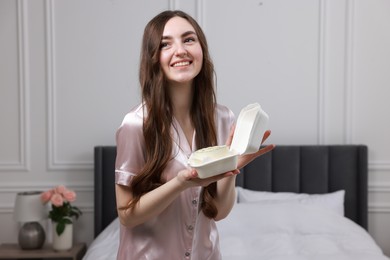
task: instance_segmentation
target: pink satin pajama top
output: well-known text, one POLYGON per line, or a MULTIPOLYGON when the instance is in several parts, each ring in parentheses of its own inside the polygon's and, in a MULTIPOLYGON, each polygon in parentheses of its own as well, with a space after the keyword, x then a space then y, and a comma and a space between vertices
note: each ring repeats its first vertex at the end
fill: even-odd
MULTIPOLYGON (((120 242, 117 259, 122 260, 143 260, 162 259, 172 260, 181 259, 204 260, 221 260, 218 231, 214 220, 207 218, 199 208, 201 187, 186 189, 159 215, 148 221, 133 228, 127 228, 120 224, 120 242)), ((139 173, 144 164, 144 138, 142 132, 143 113, 141 104, 126 115, 116 134, 117 148, 117 155, 115 169, 115 184, 129 186, 133 177, 139 173)), ((188 167, 187 160, 191 153, 196 150, 195 143, 195 133, 192 142, 192 150, 178 122, 174 119, 171 129, 174 141, 172 154, 174 159, 170 161, 163 173, 163 177, 169 180, 176 176, 179 171, 188 167)), ((218 105, 216 110, 217 136, 218 145, 224 145, 235 119, 232 111, 222 105, 218 105)))

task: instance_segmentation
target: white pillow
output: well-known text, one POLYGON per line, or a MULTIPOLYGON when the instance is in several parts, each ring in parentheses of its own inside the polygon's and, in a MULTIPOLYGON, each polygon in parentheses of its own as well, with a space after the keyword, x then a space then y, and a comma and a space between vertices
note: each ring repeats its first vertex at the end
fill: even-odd
POLYGON ((344 216, 344 201, 345 191, 341 190, 330 193, 322 194, 308 194, 304 193, 282 192, 274 192, 256 191, 245 189, 241 187, 237 187, 237 199, 238 203, 261 202, 265 204, 273 203, 296 203, 300 204, 311 205, 322 208, 329 209, 343 216, 344 216))

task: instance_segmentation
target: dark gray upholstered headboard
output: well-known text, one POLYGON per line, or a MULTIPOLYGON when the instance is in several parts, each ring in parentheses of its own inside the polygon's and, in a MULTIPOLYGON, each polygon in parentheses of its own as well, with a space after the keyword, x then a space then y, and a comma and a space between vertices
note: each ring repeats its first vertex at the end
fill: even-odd
MULTIPOLYGON (((237 185, 253 190, 280 192, 296 192, 314 194, 321 194, 344 189, 346 193, 345 198, 345 216, 367 229, 367 147, 363 145, 278 145, 274 150, 258 158, 246 166, 237 177, 237 185)), ((95 164, 95 237, 117 216, 115 200, 114 168, 116 153, 116 146, 97 146, 94 151, 95 164)))

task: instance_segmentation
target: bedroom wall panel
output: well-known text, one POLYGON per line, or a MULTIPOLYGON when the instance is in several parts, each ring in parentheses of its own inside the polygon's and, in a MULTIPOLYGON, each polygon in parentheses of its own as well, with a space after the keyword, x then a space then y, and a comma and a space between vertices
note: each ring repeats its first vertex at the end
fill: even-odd
POLYGON ((372 211, 373 212, 379 212, 386 213, 386 212, 390 213, 390 183, 388 182, 382 182, 384 183, 379 183, 373 184, 369 187, 370 201, 369 205, 370 204, 372 211))
POLYGON ((49 169, 92 169, 92 161, 91 152, 95 143, 110 144, 114 142, 114 137, 112 133, 119 124, 125 112, 138 102, 138 85, 136 85, 138 61, 140 43, 144 24, 150 19, 151 15, 169 7, 169 1, 162 1, 158 4, 142 5, 126 1, 100 1, 93 4, 93 12, 90 12, 91 3, 87 1, 46 1, 48 77, 48 129, 49 169), (123 96, 130 97, 130 100, 123 98, 123 96), (114 109, 107 109, 108 105, 114 109), (92 130, 96 134, 90 134, 92 130))
POLYGON ((350 59, 349 78, 350 89, 349 93, 350 103, 348 118, 348 141, 352 143, 365 143, 370 147, 369 160, 369 167, 372 181, 369 189, 370 221, 369 230, 388 255, 390 255, 389 235, 390 225, 390 202, 389 190, 390 152, 388 148, 390 144, 390 139, 386 137, 390 129, 390 122, 386 119, 390 106, 388 99, 390 92, 389 88, 390 78, 388 71, 390 64, 390 51, 388 47, 390 43, 390 2, 383 0, 367 1, 351 1, 351 10, 353 25, 351 29, 350 59))
POLYGON ((319 139, 321 143, 327 144, 338 143, 345 143, 345 121, 346 117, 345 113, 346 95, 345 87, 346 79, 346 53, 348 38, 348 27, 350 24, 348 13, 348 8, 347 1, 322 1, 323 25, 323 32, 320 40, 322 43, 322 54, 318 57, 322 59, 320 70, 320 81, 323 91, 318 101, 323 104, 322 108, 323 118, 321 122, 320 131, 322 134, 319 139))
POLYGON ((388 47, 390 43, 390 17, 389 15, 390 5, 389 1, 378 0, 376 1, 355 1, 354 34, 353 54, 352 83, 353 87, 351 95, 352 101, 352 111, 350 116, 351 124, 351 142, 363 142, 372 147, 370 156, 371 166, 380 169, 390 170, 390 152, 388 148, 390 144, 390 139, 386 138, 390 130, 390 121, 387 119, 390 106, 388 100, 390 95, 390 91, 388 87, 390 80, 390 75, 387 70, 390 66, 390 51, 388 47))
POLYGON ((217 95, 220 102, 231 107, 236 114, 248 103, 259 102, 271 116, 270 127, 273 132, 269 142, 280 144, 310 144, 363 143, 369 146, 369 231, 389 255, 390 249, 388 234, 390 230, 390 157, 388 133, 390 124, 387 118, 390 77, 386 70, 389 66, 390 25, 389 0, 342 0, 338 1, 322 0, 207 1, 203 0, 128 1, 120 0, 83 1, 71 0, 66 1, 46 0, 29 1, 23 0, 2 0, 0 4, 0 36, 2 40, 0 47, 0 116, 1 120, 0 143, 0 230, 10 231, 0 234, 0 242, 16 242, 16 238, 4 234, 17 232, 17 224, 13 222, 11 215, 16 192, 28 189, 45 189, 58 184, 64 184, 76 189, 80 196, 77 202, 85 213, 77 225, 76 241, 92 241, 93 233, 92 213, 93 209, 93 146, 98 145, 110 145, 114 143, 114 134, 125 113, 139 102, 138 69, 139 51, 142 32, 147 21, 158 12, 165 9, 182 9, 193 15, 205 30, 217 74, 217 95))
POLYGON ((26 60, 28 57, 27 42, 26 33, 27 35, 26 14, 26 8, 24 2, 20 1, 2 1, 0 5, 0 16, 2 19, 2 25, 0 28, 0 35, 7 35, 7 37, 2 37, 2 47, 0 50, 0 82, 1 86, 0 93, 0 112, 1 126, 0 145, 10 149, 0 149, 0 173, 5 171, 24 170, 28 170, 29 166, 29 115, 28 111, 29 105, 29 98, 28 93, 29 89, 28 80, 28 68, 26 60))
POLYGON ((208 37, 212 55, 214 59, 218 80, 218 95, 221 102, 230 106, 236 114, 247 104, 253 102, 259 102, 267 112, 271 115, 270 126, 273 130, 273 136, 277 136, 277 143, 316 143, 318 136, 318 68, 319 64, 318 55, 320 26, 320 1, 205 1, 203 1, 203 27, 208 37), (286 135, 280 131, 286 127, 290 128, 290 134, 286 135))

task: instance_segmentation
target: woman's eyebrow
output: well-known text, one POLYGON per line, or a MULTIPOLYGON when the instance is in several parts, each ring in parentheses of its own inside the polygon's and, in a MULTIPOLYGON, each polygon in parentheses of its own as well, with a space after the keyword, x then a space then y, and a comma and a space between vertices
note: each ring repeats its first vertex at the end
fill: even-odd
MULTIPOLYGON (((188 31, 184 32, 181 36, 181 37, 185 37, 189 35, 195 35, 197 34, 193 31, 188 31)), ((163 35, 162 40, 172 39, 174 37, 167 35, 169 36, 164 36, 163 35)))
POLYGON ((195 35, 197 34, 193 31, 188 31, 184 33, 183 32, 182 37, 186 37, 186 36, 194 34, 195 35))

